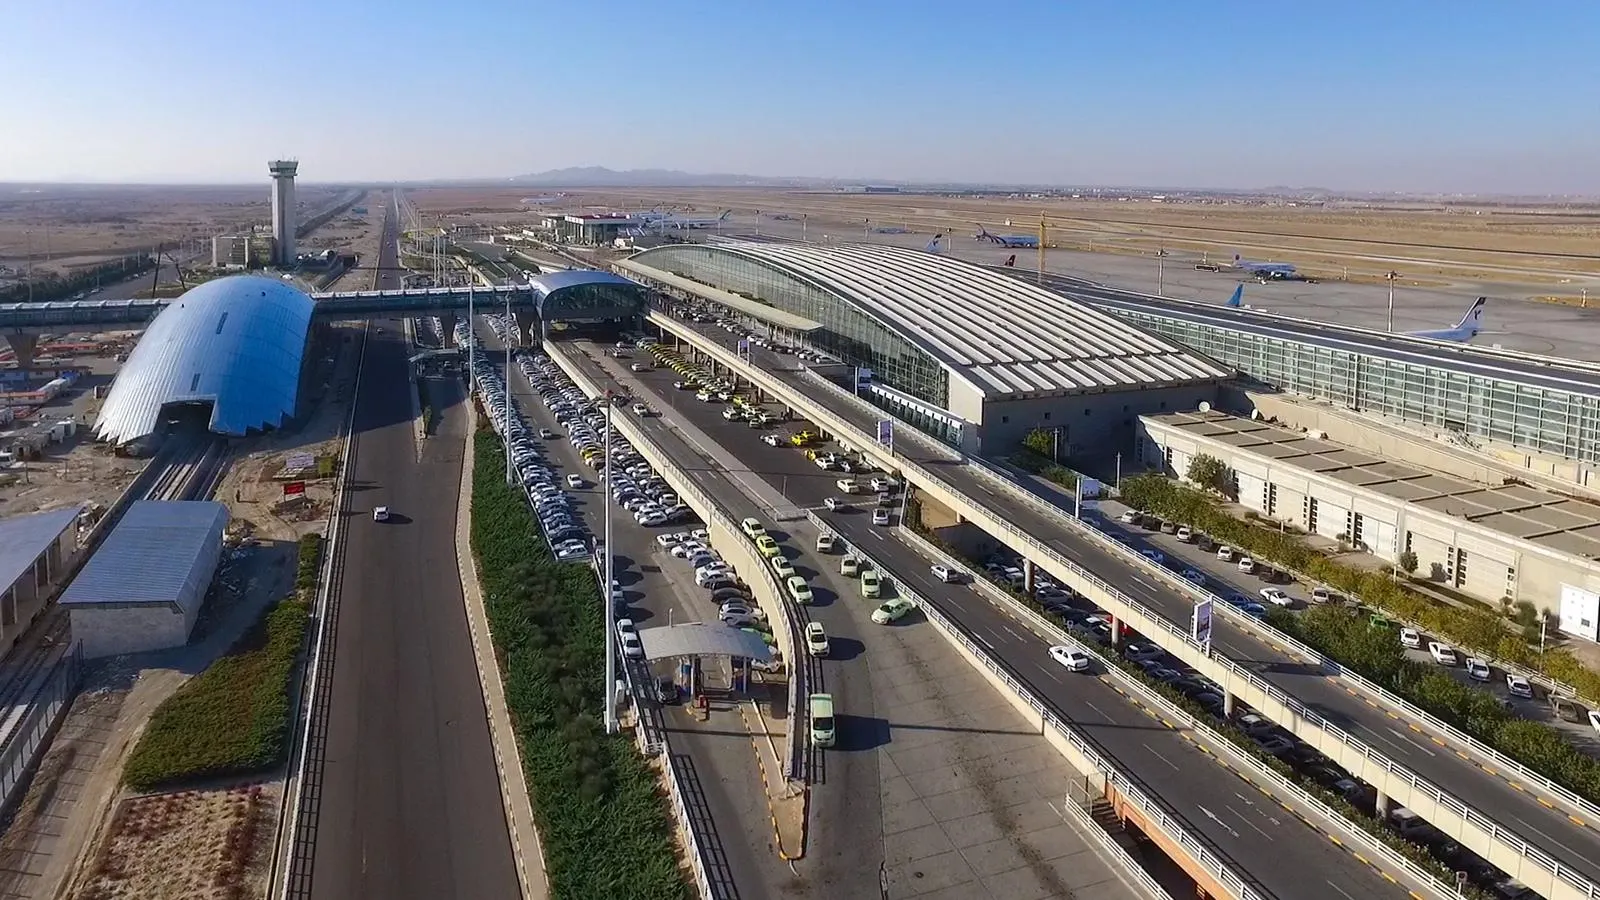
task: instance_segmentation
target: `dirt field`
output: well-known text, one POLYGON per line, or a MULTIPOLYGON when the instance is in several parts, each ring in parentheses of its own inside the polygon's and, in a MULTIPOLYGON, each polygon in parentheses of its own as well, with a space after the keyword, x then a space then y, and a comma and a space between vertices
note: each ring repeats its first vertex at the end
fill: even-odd
MULTIPOLYGON (((264 169, 260 185, 185 186, 0 185, 0 265, 21 270, 31 257, 36 274, 41 268, 60 270, 132 251, 147 250, 160 243, 209 240, 211 236, 270 222, 269 181, 264 169)), ((297 198, 308 208, 318 208, 338 196, 338 187, 297 184, 297 198)))
POLYGON ((523 207, 518 200, 541 192, 527 187, 417 190, 409 194, 425 216, 460 217, 499 223, 530 223, 548 212, 659 208, 702 216, 733 210, 727 231, 749 232, 760 218, 763 231, 784 234, 798 223, 773 220, 772 215, 806 216, 813 233, 883 227, 903 228, 913 233, 969 235, 979 222, 990 229, 1035 235, 1042 215, 1047 219, 1049 245, 1098 252, 1153 254, 1163 248, 1181 260, 1229 260, 1235 252, 1253 258, 1292 260, 1309 274, 1350 274, 1353 281, 1395 269, 1406 277, 1552 283, 1600 275, 1600 257, 1593 251, 1600 236, 1600 211, 1493 207, 1384 207, 1347 201, 1325 205, 1268 205, 1261 203, 1157 203, 1148 201, 985 199, 909 194, 835 194, 769 189, 622 189, 568 190, 559 206, 523 207))

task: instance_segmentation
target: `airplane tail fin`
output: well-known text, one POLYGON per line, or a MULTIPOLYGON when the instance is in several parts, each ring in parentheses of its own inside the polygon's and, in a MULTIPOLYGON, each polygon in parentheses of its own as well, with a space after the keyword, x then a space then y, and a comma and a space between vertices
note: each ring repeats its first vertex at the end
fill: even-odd
POLYGON ((1457 329, 1465 331, 1474 336, 1482 329, 1484 315, 1486 304, 1486 297, 1478 297, 1457 325, 1457 329))
POLYGON ((932 254, 938 254, 941 250, 941 245, 944 235, 941 233, 936 235, 928 243, 925 247, 925 252, 932 254))
POLYGON ((726 221, 730 217, 731 213, 731 209, 729 209, 724 211, 718 219, 720 221, 726 221))
POLYGON ((1236 308, 1242 307, 1242 296, 1244 285, 1240 283, 1227 301, 1226 306, 1236 308))
POLYGON ((1016 254, 1011 254, 1005 261, 1004 265, 1008 267, 1014 267, 1016 260, 1016 254))

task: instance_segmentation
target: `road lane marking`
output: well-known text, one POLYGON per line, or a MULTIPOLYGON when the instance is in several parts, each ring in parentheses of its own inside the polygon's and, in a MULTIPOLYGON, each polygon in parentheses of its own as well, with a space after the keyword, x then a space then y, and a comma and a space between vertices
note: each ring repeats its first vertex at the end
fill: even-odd
POLYGON ((1166 757, 1147 743, 1142 744, 1150 753, 1158 758, 1171 767, 1174 771, 1182 771, 1181 767, 1171 761, 1166 757))
POLYGON ((1197 805, 1197 808, 1206 816, 1218 825, 1226 830, 1235 838, 1242 837, 1239 833, 1221 819, 1214 813, 1204 806, 1197 805))

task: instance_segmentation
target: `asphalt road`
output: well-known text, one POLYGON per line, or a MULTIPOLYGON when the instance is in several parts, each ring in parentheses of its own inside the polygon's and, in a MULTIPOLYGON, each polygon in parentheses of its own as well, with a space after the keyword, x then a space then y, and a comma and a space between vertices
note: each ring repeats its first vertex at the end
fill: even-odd
MULTIPOLYGON (((863 508, 846 513, 819 513, 841 536, 864 552, 986 643, 1065 718, 1077 725, 1183 823, 1271 897, 1349 900, 1341 891, 1361 887, 1374 897, 1405 897, 1407 893, 1275 806, 1252 802, 1252 788, 1237 779, 1221 777, 1212 759, 1129 703, 1101 679, 1068 674, 1044 655, 1048 644, 965 586, 945 585, 932 580, 927 561, 882 528, 875 528, 863 508)), ((639 376, 675 409, 769 483, 780 484, 793 504, 818 509, 825 498, 842 496, 834 483, 840 475, 820 470, 796 449, 762 445, 759 432, 721 419, 722 404, 704 403, 671 387, 676 374, 660 369, 639 376)))
MULTIPOLYGON (((1274 649, 1222 616, 1213 625, 1213 649, 1298 699, 1358 739, 1449 792, 1586 878, 1600 882, 1600 833, 1591 821, 1579 826, 1562 808, 1546 807, 1531 786, 1514 787, 1501 773, 1489 774, 1479 764, 1452 751, 1469 752, 1450 739, 1425 728, 1419 736, 1383 709, 1369 705, 1361 695, 1347 692, 1342 680, 1312 670, 1298 659, 1274 649), (1427 737, 1446 742, 1442 747, 1427 741, 1427 737)), ((1123 594, 1186 629, 1193 601, 1134 565, 1093 537, 1030 505, 1016 501, 965 466, 933 454, 911 440, 897 442, 897 452, 913 460, 1031 536, 1105 580, 1123 594)), ((876 418, 852 406, 824 396, 795 370, 795 358, 755 348, 754 363, 831 409, 867 435, 874 432, 876 418)), ((700 334, 727 347, 733 345, 731 334, 701 327, 700 334)))
MULTIPOLYGON (((874 752, 836 752, 818 754, 822 789, 812 793, 810 843, 806 857, 794 865, 803 877, 815 879, 831 897, 878 898, 878 871, 884 861, 879 760, 874 752)), ((745 495, 726 470, 657 416, 638 420, 651 438, 734 518, 757 517, 781 540, 797 572, 814 582, 815 601, 807 615, 822 624, 832 640, 861 645, 860 628, 846 604, 833 602, 837 593, 815 578, 825 565, 815 560, 814 545, 798 540, 786 540, 782 527, 772 524, 771 511, 745 495)), ((876 723, 879 717, 870 683, 869 653, 860 653, 848 658, 837 657, 821 661, 822 685, 812 685, 812 691, 832 692, 839 715, 836 741, 839 748, 873 748, 879 741, 876 723)), ((594 359, 580 357, 579 363, 601 385, 615 381, 594 359)), ((595 345, 571 344, 569 349, 602 352, 595 345)), ((775 856, 763 869, 774 868, 775 856)))
MULTIPOLYGON (((519 893, 483 701, 469 636, 455 550, 455 529, 466 421, 458 382, 455 400, 446 406, 439 435, 427 442, 419 462, 410 417, 406 348, 400 322, 374 322, 383 329, 369 336, 357 397, 354 450, 350 464, 345 563, 340 577, 329 716, 317 814, 311 897, 332 900, 373 897, 387 900, 516 897, 519 893), (370 511, 381 504, 394 510, 390 523, 373 523, 370 511)), ((393 264, 392 220, 383 253, 393 264)))

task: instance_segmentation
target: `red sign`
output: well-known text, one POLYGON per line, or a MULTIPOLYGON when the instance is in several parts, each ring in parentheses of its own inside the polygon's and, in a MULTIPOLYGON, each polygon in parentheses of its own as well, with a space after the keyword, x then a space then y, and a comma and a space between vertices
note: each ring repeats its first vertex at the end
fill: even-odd
POLYGON ((285 497, 304 494, 306 485, 305 481, 284 482, 283 489, 283 494, 285 497))

